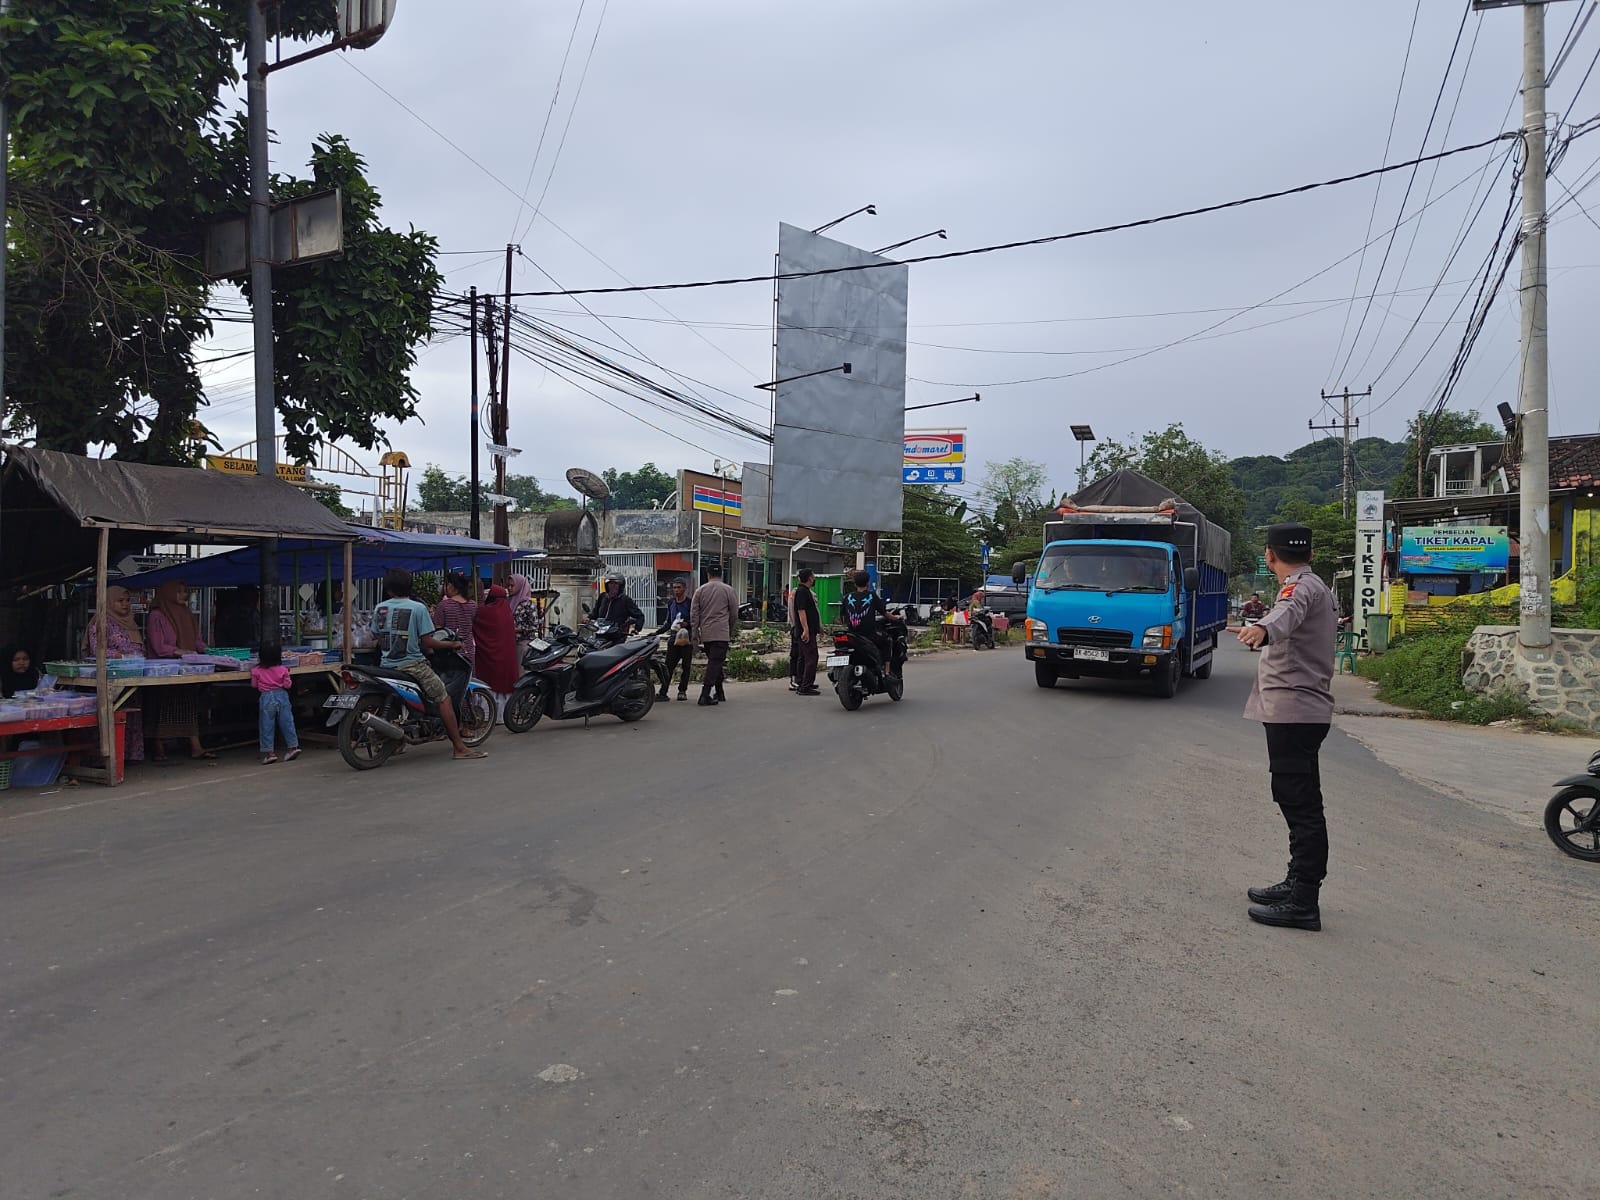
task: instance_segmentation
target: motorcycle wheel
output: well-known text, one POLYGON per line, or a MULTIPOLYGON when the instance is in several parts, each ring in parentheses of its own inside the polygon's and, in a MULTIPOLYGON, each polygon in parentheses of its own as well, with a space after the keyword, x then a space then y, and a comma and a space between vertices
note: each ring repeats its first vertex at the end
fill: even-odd
POLYGON ((398 704, 390 698, 375 695, 363 696, 355 707, 348 712, 338 727, 337 740, 341 755, 349 766, 357 771, 374 769, 383 765, 401 744, 357 723, 360 715, 365 712, 393 720, 398 704))
POLYGON ((459 717, 460 731, 463 742, 471 749, 484 743, 493 732, 496 722, 495 700, 486 692, 471 688, 463 697, 459 717))
POLYGON ((902 676, 888 676, 885 681, 885 690, 890 699, 895 702, 902 701, 904 694, 904 681, 902 676))
POLYGON ((530 687, 515 691, 508 701, 505 712, 505 724, 509 732, 520 734, 531 730, 543 716, 545 699, 543 689, 536 687, 530 687))
POLYGON ((1549 837, 1563 853, 1585 861, 1600 862, 1600 793, 1585 787, 1571 787, 1557 794, 1547 805, 1544 814, 1544 826, 1549 837))
POLYGON ((849 675, 842 675, 835 684, 835 689, 842 706, 848 711, 855 711, 859 709, 863 701, 863 696, 852 686, 849 675))
POLYGON ((611 709, 612 713, 625 723, 635 722, 643 718, 652 708, 656 698, 652 672, 648 669, 638 669, 614 700, 611 709))

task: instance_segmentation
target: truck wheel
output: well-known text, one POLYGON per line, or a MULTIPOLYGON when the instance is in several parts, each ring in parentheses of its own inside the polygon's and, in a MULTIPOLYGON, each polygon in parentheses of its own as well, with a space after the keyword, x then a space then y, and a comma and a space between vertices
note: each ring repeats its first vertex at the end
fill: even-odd
POLYGON ((1051 689, 1055 687, 1058 677, 1058 671, 1054 666, 1040 662, 1034 662, 1035 674, 1037 686, 1046 689, 1051 689))
POLYGON ((1182 671, 1182 657, 1180 652, 1176 652, 1169 656, 1168 665, 1155 682, 1153 690, 1155 695, 1161 698, 1170 699, 1176 695, 1182 671))
POLYGON ((1192 676, 1197 679, 1207 679, 1212 675, 1213 659, 1208 659, 1203 665, 1195 669, 1192 676))

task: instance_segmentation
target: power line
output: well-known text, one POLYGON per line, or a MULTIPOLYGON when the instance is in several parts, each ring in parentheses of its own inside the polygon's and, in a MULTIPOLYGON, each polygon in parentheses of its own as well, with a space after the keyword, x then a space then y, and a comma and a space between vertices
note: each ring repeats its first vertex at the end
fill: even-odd
MULTIPOLYGON (((1485 148, 1498 142, 1523 137, 1520 131, 1508 131, 1480 141, 1361 172, 1228 201, 1159 215, 1035 238, 904 258, 895 262, 869 263, 778 274, 779 280, 818 277, 884 269, 888 267, 957 259, 1069 241, 1169 223, 1351 183, 1485 148)), ((772 284, 773 273, 676 283, 519 292, 512 294, 519 298, 545 298, 683 290, 751 284, 772 284)))
POLYGON ((549 105, 546 110, 517 209, 514 215, 512 235, 508 240, 512 243, 520 241, 520 225, 522 214, 527 205, 527 195, 531 190, 535 173, 552 117, 556 109, 572 48, 588 1, 580 0, 577 13, 564 51, 549 105))

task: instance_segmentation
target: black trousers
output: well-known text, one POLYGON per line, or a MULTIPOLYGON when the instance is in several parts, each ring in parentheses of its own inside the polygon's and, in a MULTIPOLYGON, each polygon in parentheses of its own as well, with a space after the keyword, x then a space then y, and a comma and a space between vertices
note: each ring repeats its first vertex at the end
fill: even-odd
POLYGON ((814 634, 806 641, 801 641, 796 633, 795 649, 798 658, 797 667, 797 684, 802 689, 811 689, 815 687, 819 660, 816 634, 814 634))
POLYGON ((693 652, 693 644, 669 644, 667 649, 665 677, 667 682, 663 686, 664 693, 670 684, 675 671, 681 666, 681 677, 678 684, 678 691, 686 694, 690 680, 693 652))
POLYGON ((1265 727, 1273 799, 1279 805, 1288 828, 1290 849, 1289 875, 1298 881, 1318 885, 1325 879, 1329 849, 1318 756, 1330 728, 1328 724, 1292 723, 1266 723, 1265 727))
POLYGON ((723 689, 725 665, 728 654, 730 643, 726 641, 705 641, 704 646, 707 658, 707 665, 702 690, 703 694, 721 694, 723 689))

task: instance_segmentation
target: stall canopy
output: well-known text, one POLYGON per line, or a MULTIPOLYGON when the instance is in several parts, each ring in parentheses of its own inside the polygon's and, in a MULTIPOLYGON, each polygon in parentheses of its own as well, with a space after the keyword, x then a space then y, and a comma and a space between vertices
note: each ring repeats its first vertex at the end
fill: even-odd
POLYGON ((99 530, 109 529, 112 560, 162 541, 221 544, 275 537, 316 541, 339 546, 356 539, 361 533, 298 488, 274 478, 104 460, 40 449, 10 448, 0 480, 0 519, 5 523, 0 542, 0 577, 13 585, 75 577, 96 561, 99 530))
MULTIPOLYGON (((380 578, 388 568, 399 567, 414 571, 438 571, 452 568, 473 569, 475 565, 507 561, 513 557, 534 557, 497 544, 459 536, 393 531, 361 526, 342 526, 346 533, 357 538, 353 556, 353 576, 356 580, 380 578)), ((170 579, 180 578, 193 587, 230 587, 254 585, 259 578, 260 548, 251 546, 119 579, 120 585, 136 589, 152 588, 170 579)), ((342 542, 311 539, 287 539, 279 541, 278 579, 285 584, 295 581, 297 565, 307 581, 329 578, 343 581, 342 542)))

